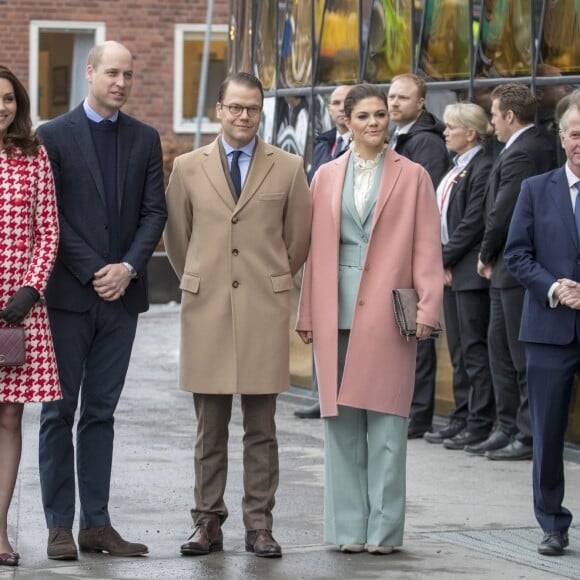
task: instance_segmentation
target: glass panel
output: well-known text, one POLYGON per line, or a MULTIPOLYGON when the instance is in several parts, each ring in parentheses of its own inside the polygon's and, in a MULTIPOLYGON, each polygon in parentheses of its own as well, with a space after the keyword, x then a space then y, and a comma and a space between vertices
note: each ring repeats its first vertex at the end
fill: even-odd
POLYGON ((579 32, 580 12, 580 3, 575 0, 550 0, 546 5, 540 48, 540 60, 557 68, 562 73, 580 74, 580 36, 579 32))
POLYGON ((388 82, 395 76, 402 73, 412 72, 412 37, 411 0, 374 0, 371 13, 368 53, 365 65, 364 79, 368 82, 388 82))
MULTIPOLYGON (((188 33, 185 37, 183 44, 183 109, 182 116, 184 121, 194 121, 197 117, 197 109, 203 52, 204 40, 203 33, 188 33)), ((225 34, 217 35, 213 32, 210 44, 210 52, 208 66, 208 74, 204 115, 204 122, 219 122, 216 116, 215 104, 219 87, 226 75, 227 45, 225 34)))
POLYGON ((251 51, 253 30, 252 23, 252 4, 251 0, 232 0, 231 4, 230 21, 230 47, 231 51, 230 72, 251 72, 251 51))
POLYGON ((471 19, 469 11, 469 0, 426 0, 424 15, 423 35, 420 42, 419 68, 428 77, 439 80, 448 80, 469 78, 470 70, 470 37, 471 19))
POLYGON ((311 29, 312 7, 311 0, 290 0, 277 2, 280 12, 283 19, 279 29, 280 39, 280 85, 284 87, 294 87, 310 85, 312 78, 312 58, 311 29))
POLYGON ((263 0, 258 6, 256 37, 255 56, 255 73, 261 81, 265 90, 271 89, 275 87, 276 79, 276 46, 275 42, 276 34, 276 16, 277 0, 263 0))
POLYGON ((309 139, 310 116, 308 99, 303 96, 287 96, 282 98, 278 98, 276 115, 277 121, 277 131, 276 144, 284 150, 298 155, 304 157, 309 139))
POLYGON ((531 74, 531 0, 483 0, 480 22, 480 40, 478 44, 476 71, 476 76, 483 77, 490 77, 525 76, 531 74))
POLYGON ((359 0, 328 0, 323 18, 317 74, 317 84, 349 84, 358 82, 360 65, 359 26, 359 0))

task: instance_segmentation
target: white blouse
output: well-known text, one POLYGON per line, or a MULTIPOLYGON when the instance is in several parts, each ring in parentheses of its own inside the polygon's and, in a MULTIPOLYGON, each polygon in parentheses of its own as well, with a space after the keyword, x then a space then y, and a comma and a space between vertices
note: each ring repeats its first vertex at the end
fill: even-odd
POLYGON ((361 219, 362 219, 365 212, 366 206, 370 192, 372 188, 377 169, 382 162, 387 145, 388 144, 384 144, 382 151, 378 153, 374 159, 368 160, 364 160, 360 157, 351 141, 350 148, 352 150, 354 162, 354 200, 357 211, 361 219))

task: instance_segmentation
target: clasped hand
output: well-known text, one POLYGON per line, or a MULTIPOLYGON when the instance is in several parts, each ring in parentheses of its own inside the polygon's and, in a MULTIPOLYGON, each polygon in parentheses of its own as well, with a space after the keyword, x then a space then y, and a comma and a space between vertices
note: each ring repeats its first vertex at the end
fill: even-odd
POLYGON ((580 309, 580 284, 570 279, 563 278, 558 280, 559 285, 554 289, 554 294, 561 304, 573 309, 580 309))
POLYGON ((130 273, 126 267, 119 262, 114 264, 108 264, 96 272, 93 279, 93 288, 100 298, 107 301, 115 301, 125 294, 125 291, 129 284, 131 279, 130 273))

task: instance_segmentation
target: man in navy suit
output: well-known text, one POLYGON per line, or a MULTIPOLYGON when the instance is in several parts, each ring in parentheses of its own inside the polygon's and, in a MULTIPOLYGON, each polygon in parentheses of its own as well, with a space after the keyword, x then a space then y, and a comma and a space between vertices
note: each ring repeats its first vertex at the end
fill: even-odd
POLYGON ((63 401, 42 405, 39 457, 42 498, 49 535, 47 552, 50 559, 74 560, 78 556, 72 533, 75 510, 75 449, 72 433, 80 395, 80 413, 76 435, 76 462, 80 505, 79 546, 82 552, 104 551, 112 555, 133 556, 148 553, 145 545, 125 541, 111 525, 108 507, 114 432, 114 412, 123 388, 135 334, 138 314, 148 309, 146 266, 162 233, 166 218, 160 138, 156 130, 119 111, 130 95, 133 75, 133 56, 122 44, 110 41, 94 47, 89 54, 86 76, 89 85, 88 96, 79 107, 42 126, 39 132, 48 152, 54 173, 59 213, 60 242, 56 263, 47 288, 46 295, 63 396, 63 401))
POLYGON ((564 495, 563 448, 575 372, 580 368, 580 199, 577 200, 580 181, 580 95, 576 93, 560 121, 560 137, 567 159, 566 166, 524 181, 512 219, 504 256, 508 269, 526 289, 519 337, 525 344, 528 381, 528 392, 533 431, 533 486, 535 515, 545 534, 537 552, 544 555, 561 555, 568 544, 568 531, 572 518, 570 511, 562 506, 564 495))
POLYGON ((475 443, 466 441, 467 451, 484 455, 491 460, 529 460, 532 456, 532 434, 527 392, 525 350, 518 337, 525 289, 509 273, 504 263, 503 254, 510 222, 523 180, 555 168, 555 152, 548 138, 533 125, 538 103, 528 87, 520 83, 509 83, 496 87, 492 93, 492 122, 498 141, 505 144, 490 173, 485 195, 486 228, 481 245, 477 269, 479 274, 490 281, 490 322, 488 336, 488 348, 498 416, 498 426, 484 442, 475 443))

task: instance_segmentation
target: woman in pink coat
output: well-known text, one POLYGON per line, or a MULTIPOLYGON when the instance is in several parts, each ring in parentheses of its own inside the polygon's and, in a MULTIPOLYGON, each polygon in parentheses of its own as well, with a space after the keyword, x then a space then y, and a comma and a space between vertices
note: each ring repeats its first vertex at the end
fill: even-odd
POLYGON ((58 244, 58 222, 53 177, 47 154, 32 131, 29 98, 22 84, 7 68, 0 66, 0 326, 24 325, 26 346, 26 360, 23 366, 0 366, 0 566, 18 566, 19 557, 10 544, 7 533, 7 514, 16 481, 22 444, 21 425, 24 403, 53 401, 62 398, 46 308, 39 299, 43 293, 54 263, 58 244))
POLYGON ((430 177, 422 167, 391 151, 386 144, 389 119, 385 94, 375 86, 366 84, 353 87, 343 103, 352 140, 348 153, 320 167, 311 185, 314 201, 311 250, 305 269, 296 329, 304 342, 313 344, 325 433, 325 539, 345 552, 368 552, 386 555, 402 544, 405 510, 405 472, 408 416, 414 385, 416 342, 401 337, 396 323, 390 295, 395 288, 416 288, 418 295, 417 340, 425 339, 437 324, 442 304, 443 284, 439 214, 430 177))

